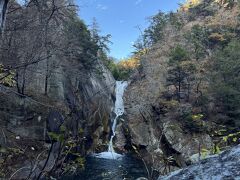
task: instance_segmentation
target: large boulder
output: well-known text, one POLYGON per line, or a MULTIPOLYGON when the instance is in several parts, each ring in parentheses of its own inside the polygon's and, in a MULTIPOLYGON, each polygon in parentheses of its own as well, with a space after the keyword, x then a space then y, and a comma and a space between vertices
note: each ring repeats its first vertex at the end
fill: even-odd
POLYGON ((191 180, 200 179, 225 180, 229 179, 239 180, 240 178, 240 145, 237 146, 229 150, 222 152, 221 154, 210 157, 188 167, 174 172, 169 175, 165 176, 161 176, 158 180, 186 180, 193 179, 191 180))

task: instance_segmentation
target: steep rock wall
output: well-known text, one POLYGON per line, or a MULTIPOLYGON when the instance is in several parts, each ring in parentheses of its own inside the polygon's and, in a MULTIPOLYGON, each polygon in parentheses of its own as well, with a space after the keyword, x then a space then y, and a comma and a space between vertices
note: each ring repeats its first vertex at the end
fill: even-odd
POLYGON ((87 150, 88 149, 94 152, 98 145, 103 143, 108 139, 109 129, 109 123, 113 102, 115 81, 110 73, 101 62, 97 61, 93 68, 88 70, 83 68, 80 62, 55 58, 49 61, 53 64, 59 64, 51 69, 51 73, 48 84, 48 94, 44 95, 45 78, 46 72, 44 66, 46 62, 41 62, 35 65, 32 65, 27 68, 26 77, 26 88, 25 92, 26 96, 19 95, 16 89, 1 86, 1 123, 7 128, 3 131, 9 131, 23 138, 35 137, 40 140, 45 140, 46 131, 48 126, 56 126, 53 121, 61 119, 55 114, 60 114, 62 117, 60 124, 65 124, 73 136, 77 136, 81 128, 89 143, 87 150), (97 70, 101 71, 100 74, 97 70))

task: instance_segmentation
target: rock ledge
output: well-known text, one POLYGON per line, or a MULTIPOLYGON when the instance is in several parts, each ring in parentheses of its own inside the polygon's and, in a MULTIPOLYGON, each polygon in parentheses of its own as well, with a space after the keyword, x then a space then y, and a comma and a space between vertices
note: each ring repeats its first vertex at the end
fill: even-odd
POLYGON ((201 179, 222 180, 220 179, 229 180, 240 180, 240 145, 237 146, 229 150, 225 151, 218 155, 212 156, 210 157, 188 167, 174 172, 167 176, 160 176, 158 180, 175 180, 196 179, 201 179))

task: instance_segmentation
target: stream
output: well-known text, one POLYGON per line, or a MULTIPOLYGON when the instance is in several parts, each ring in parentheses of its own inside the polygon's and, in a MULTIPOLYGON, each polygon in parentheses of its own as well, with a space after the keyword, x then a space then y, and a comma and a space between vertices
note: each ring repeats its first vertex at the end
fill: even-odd
POLYGON ((109 159, 99 158, 91 156, 87 157, 86 160, 85 170, 82 171, 78 173, 74 176, 62 178, 65 180, 135 180, 140 177, 147 177, 146 171, 144 166, 141 160, 133 158, 133 157, 126 155, 119 159, 109 159))
POLYGON ((108 146, 108 151, 97 154, 90 155, 86 159, 85 170, 81 171, 77 175, 69 177, 65 177, 64 179, 71 180, 121 180, 134 180, 140 177, 147 177, 146 170, 142 161, 133 157, 129 155, 123 154, 117 154, 114 150, 113 140, 116 134, 115 131, 117 123, 119 116, 123 115, 124 111, 124 104, 123 99, 124 91, 129 83, 125 81, 117 81, 115 89, 116 99, 115 103, 114 112, 117 116, 112 119, 112 134, 108 146))

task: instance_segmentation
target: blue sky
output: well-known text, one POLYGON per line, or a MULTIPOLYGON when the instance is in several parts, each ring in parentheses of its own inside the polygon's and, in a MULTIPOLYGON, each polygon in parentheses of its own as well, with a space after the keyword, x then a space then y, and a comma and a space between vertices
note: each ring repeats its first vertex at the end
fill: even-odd
POLYGON ((147 27, 147 18, 155 14, 160 10, 165 12, 174 11, 177 9, 180 0, 76 0, 80 8, 79 14, 82 19, 89 25, 95 17, 99 25, 101 30, 101 34, 112 34, 112 39, 110 40, 114 43, 111 46, 111 51, 110 55, 114 57, 119 59, 127 57, 133 52, 132 44, 138 37, 140 33, 136 26, 139 26, 143 29, 147 27))

